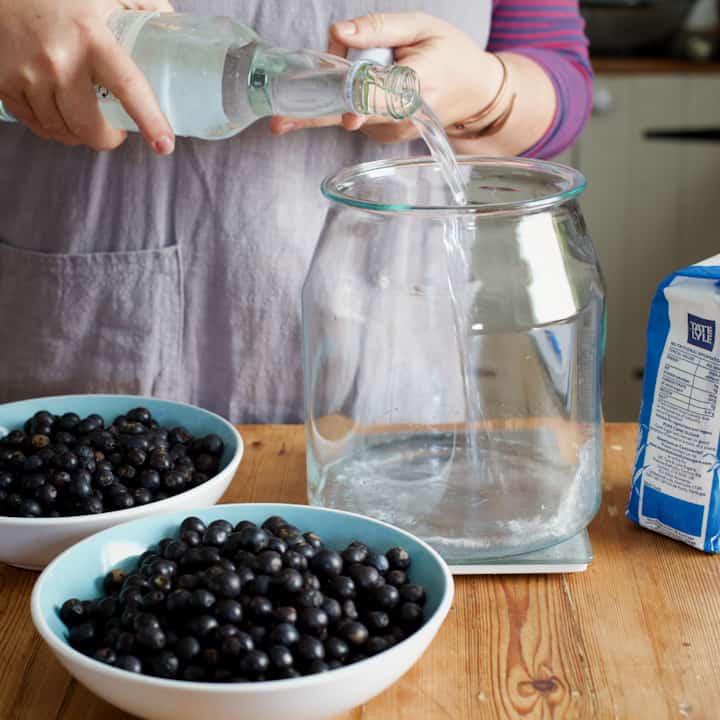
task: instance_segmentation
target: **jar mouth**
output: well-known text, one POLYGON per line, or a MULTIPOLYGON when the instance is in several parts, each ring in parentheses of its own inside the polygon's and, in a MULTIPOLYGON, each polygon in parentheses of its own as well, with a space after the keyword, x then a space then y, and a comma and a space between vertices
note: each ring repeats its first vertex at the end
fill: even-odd
POLYGON ((378 213, 401 213, 449 215, 488 215, 527 214, 562 204, 581 194, 586 186, 586 180, 579 171, 559 163, 523 158, 503 158, 484 156, 458 156, 457 160, 468 186, 468 205, 460 206, 454 202, 434 160, 428 156, 368 162, 346 168, 325 179, 321 186, 322 193, 329 201, 378 213))

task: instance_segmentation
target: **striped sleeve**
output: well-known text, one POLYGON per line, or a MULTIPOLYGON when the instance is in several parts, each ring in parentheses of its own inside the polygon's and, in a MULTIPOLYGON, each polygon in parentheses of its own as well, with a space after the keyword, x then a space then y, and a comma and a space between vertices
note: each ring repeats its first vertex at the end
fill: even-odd
POLYGON ((494 0, 491 31, 487 49, 492 52, 511 52, 521 54, 533 60, 542 67, 551 79, 556 90, 557 104, 555 117, 543 137, 523 154, 529 157, 549 158, 559 154, 576 139, 589 117, 592 101, 592 72, 588 52, 588 41, 584 31, 584 21, 579 12, 579 0, 494 0))

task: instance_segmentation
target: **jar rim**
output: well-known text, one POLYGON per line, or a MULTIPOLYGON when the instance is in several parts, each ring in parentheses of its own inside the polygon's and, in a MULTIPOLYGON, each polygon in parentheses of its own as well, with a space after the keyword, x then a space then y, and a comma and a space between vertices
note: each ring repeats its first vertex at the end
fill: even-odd
POLYGON ((347 167, 324 179, 320 189, 326 199, 339 204, 383 214, 395 214, 480 215, 504 215, 527 214, 559 205, 580 195, 586 188, 586 179, 578 170, 556 162, 524 158, 463 155, 456 158, 461 166, 471 166, 492 169, 496 172, 503 170, 531 174, 543 174, 557 181, 558 190, 535 197, 511 201, 469 203, 463 206, 455 205, 423 205, 374 202, 347 191, 348 184, 362 176, 394 169, 428 167, 435 166, 435 161, 429 156, 421 156, 404 159, 393 159, 367 162, 347 167))

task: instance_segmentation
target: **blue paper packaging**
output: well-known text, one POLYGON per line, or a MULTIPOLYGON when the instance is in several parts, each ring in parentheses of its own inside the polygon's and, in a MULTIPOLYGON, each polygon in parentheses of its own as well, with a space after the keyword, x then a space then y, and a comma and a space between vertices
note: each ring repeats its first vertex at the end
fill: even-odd
POLYGON ((661 283, 653 299, 647 331, 647 350, 638 443, 627 516, 642 526, 710 553, 720 553, 720 490, 718 472, 720 456, 720 407, 717 400, 720 383, 720 343, 716 337, 720 325, 720 254, 672 274, 661 283))

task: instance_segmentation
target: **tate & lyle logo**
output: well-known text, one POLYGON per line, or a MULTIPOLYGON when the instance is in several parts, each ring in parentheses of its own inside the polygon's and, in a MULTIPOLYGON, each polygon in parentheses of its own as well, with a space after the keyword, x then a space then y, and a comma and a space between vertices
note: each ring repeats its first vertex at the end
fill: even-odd
POLYGON ((688 343, 706 350, 712 351, 714 346, 716 324, 714 320, 708 320, 688 313, 688 343))

